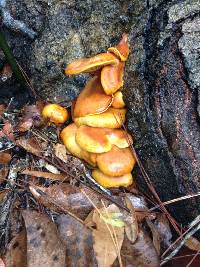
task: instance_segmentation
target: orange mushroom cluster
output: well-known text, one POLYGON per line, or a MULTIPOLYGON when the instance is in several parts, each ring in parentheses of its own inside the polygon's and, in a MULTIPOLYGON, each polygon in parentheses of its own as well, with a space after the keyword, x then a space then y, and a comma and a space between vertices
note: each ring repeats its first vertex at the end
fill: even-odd
POLYGON ((90 58, 77 59, 67 66, 65 70, 66 75, 72 75, 85 72, 90 73, 94 73, 94 75, 88 82, 85 87, 77 98, 72 113, 73 123, 64 128, 61 133, 61 138, 64 144, 70 153, 87 162, 94 167, 92 174, 93 178, 100 184, 105 187, 111 187, 128 186, 133 183, 133 179, 131 172, 135 164, 135 160, 129 145, 133 143, 132 137, 121 128, 125 120, 126 111, 122 93, 120 89, 123 85, 123 78, 125 62, 128 57, 129 51, 127 34, 123 34, 122 39, 117 46, 109 48, 107 53, 103 53, 90 58))

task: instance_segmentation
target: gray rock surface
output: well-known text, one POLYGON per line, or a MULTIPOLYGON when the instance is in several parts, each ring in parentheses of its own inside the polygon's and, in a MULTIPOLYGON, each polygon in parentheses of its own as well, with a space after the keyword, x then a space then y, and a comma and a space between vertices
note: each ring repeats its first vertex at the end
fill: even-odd
MULTIPOLYGON (((8 0, 8 6, 14 18, 22 20, 38 34, 34 42, 19 34, 6 30, 10 43, 17 58, 27 71, 35 88, 42 98, 59 101, 68 101, 73 99, 83 87, 87 78, 86 74, 68 78, 63 73, 64 67, 75 58, 94 55, 104 51, 110 46, 117 42, 123 32, 129 32, 130 55, 126 65, 125 82, 123 90, 128 109, 127 124, 128 128, 135 137, 135 148, 160 197, 164 201, 199 191, 200 187, 200 146, 200 132, 197 114, 197 92, 199 88, 198 66, 199 42, 198 25, 200 14, 199 1, 157 1, 87 0, 83 1, 65 0, 61 1, 55 0, 29 0, 15 1, 8 0)), ((169 207, 175 217, 182 223, 187 223, 200 212, 200 202, 195 198, 188 200, 169 207)), ((148 191, 138 167, 136 168, 135 173, 141 190, 148 191)))

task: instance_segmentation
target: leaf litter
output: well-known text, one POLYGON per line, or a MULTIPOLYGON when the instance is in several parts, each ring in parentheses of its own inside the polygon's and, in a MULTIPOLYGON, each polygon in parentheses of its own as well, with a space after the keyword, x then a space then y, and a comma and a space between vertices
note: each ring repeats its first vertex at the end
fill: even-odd
MULTIPOLYGON (((0 214, 5 213, 0 222, 0 228, 5 230, 0 238, 0 246, 5 248, 0 254, 2 266, 30 267, 35 266, 92 266, 104 266, 155 267, 160 265, 159 254, 172 245, 172 235, 169 221, 164 212, 150 211, 144 197, 138 193, 125 192, 120 189, 111 191, 105 190, 101 192, 101 187, 97 187, 90 178, 83 162, 69 155, 64 145, 60 143, 57 130, 53 127, 46 125, 41 116, 42 101, 32 105, 27 105, 22 110, 9 114, 6 106, 0 105, 0 113, 2 125, 0 129, 0 141, 4 146, 2 152, 0 149, 0 214), (14 233, 10 226, 11 213, 17 209, 21 216, 20 227, 14 233)), ((199 241, 192 236, 187 241, 185 245, 194 250, 199 251, 199 241)))

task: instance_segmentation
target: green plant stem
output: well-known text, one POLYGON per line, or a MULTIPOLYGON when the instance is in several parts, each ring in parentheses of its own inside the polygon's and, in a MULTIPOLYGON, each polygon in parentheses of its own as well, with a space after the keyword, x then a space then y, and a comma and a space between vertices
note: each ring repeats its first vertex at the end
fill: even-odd
POLYGON ((25 79, 22 73, 14 56, 10 48, 2 31, 0 31, 0 47, 5 55, 7 61, 10 65, 14 74, 23 87, 26 87, 27 84, 25 79))

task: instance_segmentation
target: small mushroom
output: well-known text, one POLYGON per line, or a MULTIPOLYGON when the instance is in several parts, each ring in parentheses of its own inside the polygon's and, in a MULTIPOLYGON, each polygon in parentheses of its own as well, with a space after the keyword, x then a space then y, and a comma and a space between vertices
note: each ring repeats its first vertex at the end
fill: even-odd
POLYGON ((114 95, 113 101, 112 103, 112 107, 117 108, 124 108, 125 106, 124 100, 123 99, 123 95, 121 91, 117 91, 114 95))
POLYGON ((107 152, 111 150, 113 145, 115 145, 120 148, 125 148, 131 146, 129 145, 133 143, 132 137, 127 133, 123 130, 119 129, 114 129, 102 128, 92 127, 84 125, 83 125, 78 128, 78 129, 76 133, 76 142, 82 149, 92 153, 102 153, 107 152))
POLYGON ((101 81, 104 91, 107 95, 109 95, 113 94, 123 86, 123 82, 124 66, 125 65, 124 62, 121 62, 119 60, 117 65, 111 65, 103 67, 101 73, 101 81))
POLYGON ((73 116, 76 117, 82 117, 86 115, 97 114, 99 114, 105 112, 111 105, 113 100, 113 96, 111 95, 106 95, 101 84, 101 82, 98 76, 96 76, 89 80, 89 81, 86 85, 86 86, 80 94, 77 99, 74 108, 73 116))
POLYGON ((100 169, 96 169, 92 171, 92 175, 95 180, 101 185, 104 187, 109 188, 111 188, 126 187, 130 186, 133 182, 133 178, 131 173, 126 174, 118 177, 110 176, 106 175, 99 170, 100 169))
POLYGON ((65 123, 68 119, 69 118, 69 114, 67 110, 63 107, 57 104, 48 104, 43 108, 42 112, 42 116, 46 119, 47 119, 51 122, 56 124, 57 125, 65 123))
POLYGON ((107 52, 108 53, 102 53, 90 58, 83 58, 74 60, 73 62, 66 67, 65 72, 66 75, 72 75, 87 72, 94 72, 104 66, 112 64, 117 64, 118 62, 118 58, 117 60, 116 56, 111 53, 107 52))
POLYGON ((121 61, 126 61, 128 57, 129 53, 128 38, 128 34, 124 33, 122 36, 122 38, 118 45, 117 45, 113 47, 108 48, 108 51, 113 53, 120 58, 121 61))
POLYGON ((83 151, 80 147, 76 142, 75 140, 75 136, 77 131, 77 127, 74 122, 63 129, 60 135, 62 141, 66 147, 69 152, 73 155, 79 158, 79 159, 83 159, 91 165, 94 166, 96 166, 96 155, 93 155, 87 152, 88 151, 83 151))
POLYGON ((108 152, 100 154, 97 154, 97 165, 100 170, 105 174, 109 176, 121 176, 128 173, 131 173, 132 170, 136 162, 136 161, 130 149, 131 148, 125 148, 121 149, 116 146, 112 146, 114 147, 108 152))
POLYGON ((109 107, 104 113, 92 115, 88 115, 81 117, 75 118, 74 121, 75 122, 77 126, 86 125, 93 127, 115 128, 120 128, 123 124, 125 121, 125 119, 126 109, 117 109, 109 107))

